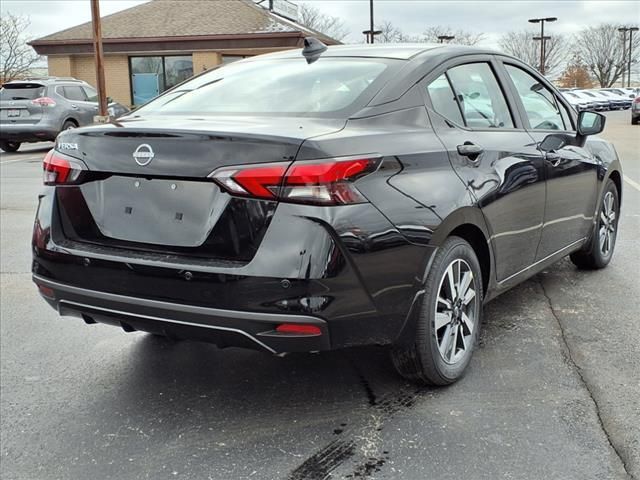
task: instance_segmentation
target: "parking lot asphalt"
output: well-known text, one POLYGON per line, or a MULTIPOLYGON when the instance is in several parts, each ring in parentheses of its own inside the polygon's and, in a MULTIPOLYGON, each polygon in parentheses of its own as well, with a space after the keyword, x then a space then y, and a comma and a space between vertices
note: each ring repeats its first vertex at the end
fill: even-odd
POLYGON ((103 325, 86 326, 80 320, 59 318, 40 298, 31 282, 29 241, 36 200, 41 180, 41 160, 50 144, 25 146, 16 154, 0 154, 0 301, 0 477, 9 480, 70 479, 257 479, 318 480, 328 478, 409 479, 640 479, 640 153, 640 128, 629 125, 629 112, 610 112, 604 137, 614 141, 625 172, 621 225, 614 259, 606 270, 582 273, 566 259, 488 304, 481 343, 465 377, 451 388, 418 388, 401 380, 394 372, 383 347, 281 357, 190 342, 172 342, 141 333, 128 333, 103 325))

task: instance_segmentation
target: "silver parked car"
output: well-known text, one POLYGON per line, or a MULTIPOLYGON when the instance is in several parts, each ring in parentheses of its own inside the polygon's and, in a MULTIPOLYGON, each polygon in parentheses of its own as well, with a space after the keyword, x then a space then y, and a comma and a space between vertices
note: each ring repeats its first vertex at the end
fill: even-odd
MULTIPOLYGON (((70 78, 50 77, 42 77, 9 82, 4 84, 0 90, 0 149, 6 152, 16 152, 22 143, 54 140, 60 131, 92 124, 94 116, 98 114, 98 100, 96 90, 86 82, 70 78)), ((118 117, 129 111, 126 107, 109 99, 109 116, 118 117)))

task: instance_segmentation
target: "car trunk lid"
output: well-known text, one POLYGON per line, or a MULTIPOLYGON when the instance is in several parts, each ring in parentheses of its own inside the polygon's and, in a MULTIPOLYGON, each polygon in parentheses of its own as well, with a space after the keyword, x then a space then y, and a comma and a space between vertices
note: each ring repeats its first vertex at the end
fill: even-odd
POLYGON ((244 261, 251 259, 265 233, 276 207, 275 201, 236 198, 223 191, 207 176, 219 167, 237 165, 293 161, 302 142, 309 137, 337 131, 343 127, 345 121, 294 118, 272 119, 217 117, 213 120, 183 118, 129 119, 114 124, 67 132, 58 141, 61 152, 82 160, 88 168, 91 180, 76 187, 58 188, 58 197, 64 212, 65 232, 69 238, 113 246, 244 261))

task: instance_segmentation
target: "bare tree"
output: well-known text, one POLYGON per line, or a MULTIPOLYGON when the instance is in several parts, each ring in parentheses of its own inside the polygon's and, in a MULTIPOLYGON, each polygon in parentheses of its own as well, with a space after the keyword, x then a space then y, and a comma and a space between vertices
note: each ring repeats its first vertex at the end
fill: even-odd
POLYGON ((376 42, 385 43, 397 43, 401 42, 408 43, 437 43, 440 35, 456 36, 450 43, 468 45, 474 45, 483 39, 484 33, 474 33, 461 30, 454 31, 448 27, 439 26, 429 27, 422 35, 407 35, 398 27, 389 21, 384 21, 376 26, 376 30, 382 31, 376 38, 376 42))
POLYGON ((334 17, 323 13, 318 9, 312 6, 303 3, 299 5, 298 12, 299 22, 303 25, 311 29, 337 40, 342 40, 349 34, 349 30, 343 20, 338 17, 334 17))
POLYGON ((451 36, 456 37, 449 42, 450 43, 465 45, 475 45, 484 39, 484 33, 478 33, 461 30, 462 29, 454 30, 447 26, 438 25, 427 28, 423 33, 423 41, 437 44, 439 36, 451 36))
POLYGON ((30 24, 29 17, 16 16, 10 13, 4 13, 0 19, 0 82, 4 83, 13 79, 20 78, 28 75, 30 70, 39 57, 31 47, 27 43, 24 33, 30 24))
POLYGON ((402 42, 404 37, 403 32, 399 28, 394 26, 392 22, 388 21, 384 21, 380 24, 376 25, 375 29, 381 32, 380 34, 376 36, 375 41, 379 43, 395 43, 402 42))
MULTIPOLYGON (((517 32, 509 32, 502 36, 499 41, 500 48, 505 52, 518 58, 535 68, 540 70, 540 55, 541 41, 533 39, 534 33, 527 31, 521 31, 517 32)), ((544 70, 546 75, 553 76, 559 73, 566 60, 568 47, 568 43, 565 37, 561 35, 551 35, 549 39, 545 41, 545 61, 544 70)))
MULTIPOLYGON (((582 58, 590 72, 601 87, 610 87, 619 79, 625 70, 628 60, 628 35, 626 42, 626 46, 623 50, 622 34, 617 30, 621 25, 609 24, 602 24, 585 28, 576 34, 573 47, 575 54, 582 58)), ((636 35, 633 42, 632 57, 632 63, 637 62, 640 57, 640 36, 636 35)))

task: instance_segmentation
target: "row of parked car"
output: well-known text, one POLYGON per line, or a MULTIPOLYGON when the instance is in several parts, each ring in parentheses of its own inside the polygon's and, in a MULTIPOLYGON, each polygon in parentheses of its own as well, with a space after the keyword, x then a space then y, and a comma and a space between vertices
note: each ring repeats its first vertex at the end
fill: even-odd
POLYGON ((635 89, 627 88, 608 88, 604 89, 560 89, 563 95, 578 111, 591 110, 603 111, 629 109, 637 95, 635 89))

